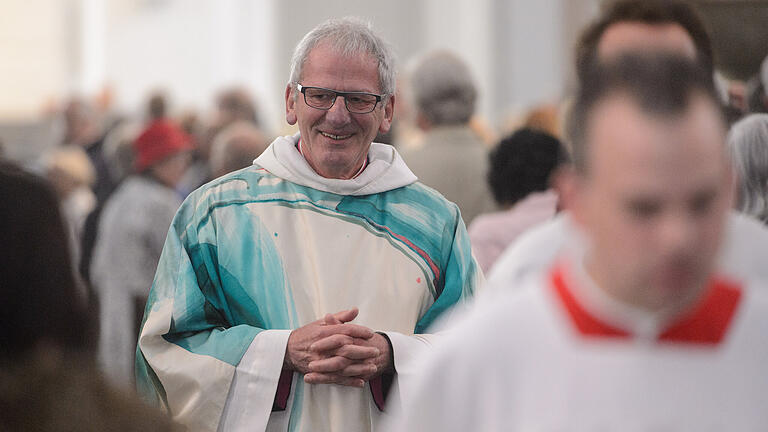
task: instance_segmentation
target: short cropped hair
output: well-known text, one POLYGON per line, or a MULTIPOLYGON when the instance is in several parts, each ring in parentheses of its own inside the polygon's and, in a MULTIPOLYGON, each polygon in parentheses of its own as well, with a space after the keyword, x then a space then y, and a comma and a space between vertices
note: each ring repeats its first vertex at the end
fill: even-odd
POLYGON ((739 178, 739 190, 737 204, 738 210, 757 218, 768 225, 768 114, 762 113, 758 114, 751 114, 733 125, 728 136, 728 145, 732 158, 733 163, 739 178))
POLYGON ((419 111, 433 126, 460 124, 466 124, 474 113, 477 96, 477 88, 466 63, 456 56, 446 51, 438 51, 426 55, 418 62, 411 75, 411 85, 415 103, 419 111))
POLYGON ((576 48, 576 69, 579 80, 586 74, 588 69, 597 61, 599 43, 605 31, 614 24, 622 22, 636 22, 654 25, 667 24, 678 24, 689 34, 695 46, 697 53, 697 60, 710 74, 714 74, 714 57, 710 37, 703 22, 695 9, 688 3, 677 0, 620 0, 608 4, 606 8, 597 20, 585 29, 580 38, 576 48))
POLYGON ((321 43, 328 43, 337 52, 344 56, 351 56, 367 54, 378 60, 379 82, 381 93, 387 95, 394 94, 395 90, 396 73, 395 58, 389 43, 375 32, 371 24, 358 18, 350 17, 327 20, 306 34, 295 48, 291 61, 289 84, 295 84, 301 80, 303 67, 312 49, 321 43))
POLYGON ((581 82, 567 125, 567 130, 571 145, 573 164, 578 172, 586 172, 588 155, 587 130, 590 114, 601 101, 618 94, 628 96, 640 109, 649 114, 668 116, 683 114, 689 106, 693 95, 700 94, 710 99, 725 125, 725 119, 714 84, 712 74, 697 62, 683 57, 665 53, 656 54, 628 54, 611 61, 592 65, 586 72, 581 82))
POLYGON ((565 151, 560 141, 553 136, 543 132, 528 128, 523 128, 504 138, 499 143, 489 155, 490 162, 489 166, 488 181, 495 200, 499 205, 512 205, 534 192, 544 191, 550 188, 550 177, 557 167, 566 162, 565 151))

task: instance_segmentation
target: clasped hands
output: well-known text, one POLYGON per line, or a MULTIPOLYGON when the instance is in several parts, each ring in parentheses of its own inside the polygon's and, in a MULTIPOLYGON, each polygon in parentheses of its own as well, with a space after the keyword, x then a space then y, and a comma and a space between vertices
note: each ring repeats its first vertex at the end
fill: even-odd
POLYGON ((304 374, 304 382, 311 384, 336 384, 355 387, 363 387, 366 382, 392 369, 389 344, 383 336, 364 326, 348 323, 356 318, 359 312, 357 308, 332 314, 328 314, 323 318, 292 331, 288 340, 283 369, 292 370, 304 374))

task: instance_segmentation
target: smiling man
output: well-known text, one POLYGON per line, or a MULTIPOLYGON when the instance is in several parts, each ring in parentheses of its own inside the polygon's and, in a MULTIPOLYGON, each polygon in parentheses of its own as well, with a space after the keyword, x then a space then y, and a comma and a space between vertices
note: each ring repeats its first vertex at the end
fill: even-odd
POLYGON ((325 22, 307 34, 295 49, 285 95, 287 123, 298 124, 300 133, 276 139, 251 167, 223 176, 192 193, 180 209, 169 232, 145 314, 137 355, 137 380, 140 393, 150 402, 162 406, 177 420, 195 430, 263 430, 362 431, 377 430, 388 393, 406 397, 412 362, 430 342, 425 330, 444 310, 471 295, 483 276, 472 257, 466 231, 457 207, 433 190, 420 184, 393 147, 372 142, 378 132, 387 132, 393 119, 395 71, 390 47, 366 25, 352 18, 325 22))

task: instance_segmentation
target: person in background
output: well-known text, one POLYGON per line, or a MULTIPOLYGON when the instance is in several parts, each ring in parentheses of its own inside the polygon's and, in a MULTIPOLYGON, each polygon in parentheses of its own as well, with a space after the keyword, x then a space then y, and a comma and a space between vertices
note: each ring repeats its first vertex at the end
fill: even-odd
POLYGON ((434 337, 425 329, 448 308, 471 297, 482 280, 457 206, 417 181, 393 146, 372 142, 377 133, 388 131, 395 111, 395 64, 389 45, 366 23, 354 18, 331 19, 310 30, 295 48, 285 94, 286 123, 299 125, 299 134, 277 138, 250 167, 221 177, 194 191, 183 203, 169 232, 151 292, 139 340, 136 367, 139 392, 149 401, 169 411, 179 422, 199 430, 378 431, 390 399, 407 398, 412 367, 429 347, 434 337))
POLYGON ((410 82, 417 114, 417 124, 424 133, 422 145, 415 149, 409 149, 403 153, 403 158, 422 183, 433 188, 458 205, 465 223, 469 225, 476 216, 495 208, 486 180, 488 169, 488 152, 480 137, 470 128, 469 123, 474 113, 477 96, 477 89, 468 67, 462 60, 448 52, 440 51, 427 54, 417 63, 410 77, 410 82))
POLYGON ((736 208, 740 211, 768 225, 768 114, 750 114, 732 126, 728 138, 728 143, 738 180, 738 192, 736 208))
POLYGON ((749 111, 753 113, 764 113, 768 112, 768 56, 766 56, 761 63, 760 69, 755 77, 749 80, 747 92, 747 102, 749 107, 749 111))
POLYGON ((186 195, 214 178, 210 164, 210 159, 213 145, 217 135, 231 125, 238 122, 244 122, 262 130, 256 103, 248 91, 242 88, 234 87, 223 91, 216 97, 216 111, 207 128, 194 142, 193 159, 179 186, 181 191, 186 195))
POLYGON ((62 140, 63 146, 75 146, 83 149, 90 159, 96 174, 93 190, 99 204, 105 202, 114 190, 116 185, 112 178, 106 165, 102 153, 104 130, 97 112, 88 102, 79 98, 72 98, 66 105, 62 114, 64 121, 64 136, 62 140))
POLYGON ((101 214, 92 260, 91 281, 99 299, 100 318, 99 361, 105 373, 115 384, 128 387, 133 383, 133 367, 138 328, 167 232, 176 211, 181 203, 181 198, 175 187, 187 166, 191 147, 188 136, 171 121, 162 118, 151 123, 136 139, 133 146, 135 154, 135 173, 124 180, 106 204, 101 214))
MULTIPOLYGON (((546 273, 525 281, 517 293, 479 304, 423 364, 414 395, 393 431, 611 430, 764 430, 768 425, 768 290, 745 275, 738 279, 722 273, 717 263, 733 193, 733 171, 725 149, 726 121, 709 72, 689 59, 667 54, 648 57, 623 56, 584 73, 568 129, 573 149, 574 170, 564 174, 561 181, 568 184, 564 197, 579 231, 587 238, 583 248, 564 251, 546 273)), ((741 257, 752 254, 751 240, 745 238, 735 248, 741 257)))
POLYGON ((259 129, 247 122, 237 122, 232 124, 218 134, 214 140, 211 150, 210 165, 213 177, 217 178, 223 175, 252 165, 254 159, 260 155, 268 146, 269 142, 259 129))
POLYGON ((560 139, 562 133, 560 125, 561 115, 561 108, 558 104, 550 103, 545 103, 535 106, 529 110, 523 120, 521 127, 528 128, 546 133, 556 138, 560 139))
POLYGON ((149 123, 168 118, 167 96, 158 90, 150 95, 147 104, 147 122, 149 123))
POLYGON ((79 266, 81 254, 80 246, 84 230, 84 225, 87 217, 96 206, 96 198, 91 188, 95 180, 95 172, 90 160, 82 148, 74 146, 64 146, 55 148, 44 157, 46 176, 52 183, 61 201, 62 209, 69 230, 72 256, 75 265, 79 266))
POLYGON ((133 395, 116 390, 108 385, 97 370, 93 353, 95 339, 91 338, 92 316, 88 315, 81 289, 74 275, 66 229, 55 192, 47 182, 8 163, 0 161, 0 194, 7 205, 0 206, 0 288, 0 390, 0 431, 97 431, 144 432, 177 430, 166 416, 144 405, 133 395))
POLYGON ((530 129, 521 129, 500 142, 490 154, 490 170, 488 174, 488 182, 500 211, 480 215, 473 221, 468 230, 474 254, 483 271, 487 273, 492 267, 496 259, 516 237, 529 228, 555 216, 558 200, 557 193, 551 189, 550 181, 557 168, 565 162, 565 151, 559 140, 548 134, 530 129))

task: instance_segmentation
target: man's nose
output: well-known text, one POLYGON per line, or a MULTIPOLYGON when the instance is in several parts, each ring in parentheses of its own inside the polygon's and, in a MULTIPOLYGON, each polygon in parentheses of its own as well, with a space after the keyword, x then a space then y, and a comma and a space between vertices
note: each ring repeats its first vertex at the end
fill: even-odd
POLYGON ((350 118, 350 114, 347 109, 345 103, 346 102, 343 96, 337 96, 335 102, 331 108, 326 112, 326 120, 333 124, 345 124, 349 122, 350 118))
POLYGON ((669 215, 664 221, 662 229, 662 238, 665 249, 669 252, 679 252, 690 251, 689 249, 695 247, 696 237, 700 234, 696 232, 696 221, 681 214, 669 215))

